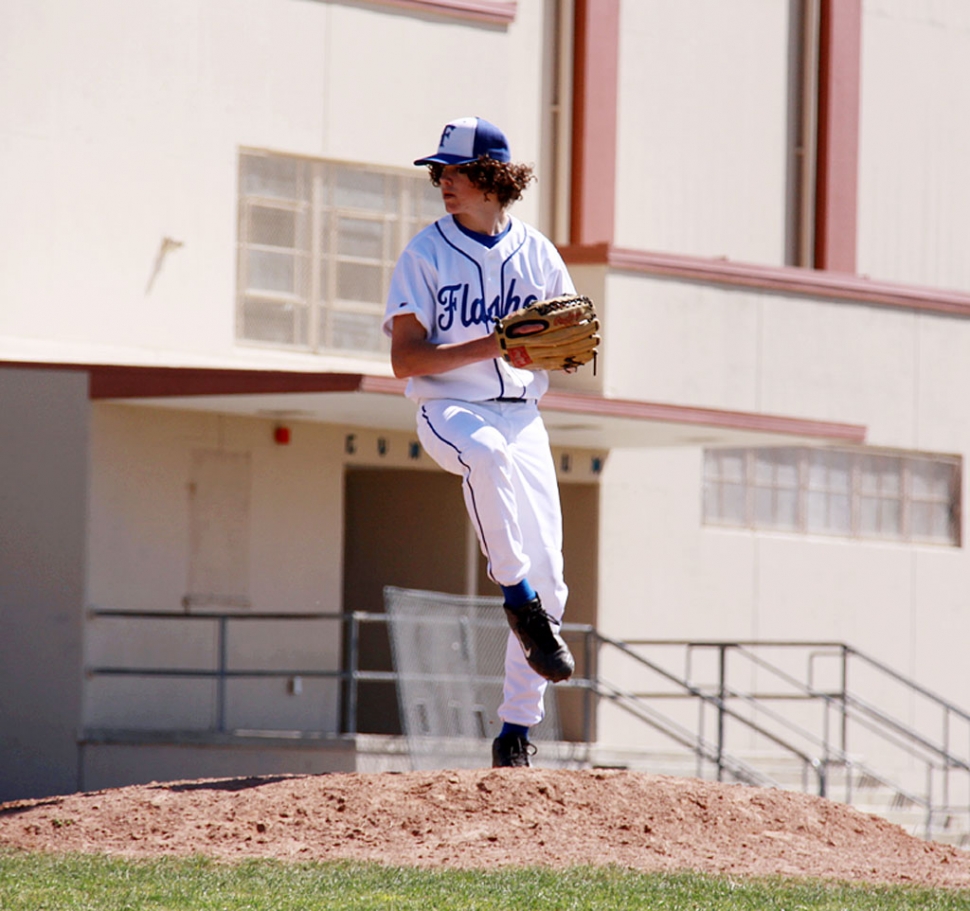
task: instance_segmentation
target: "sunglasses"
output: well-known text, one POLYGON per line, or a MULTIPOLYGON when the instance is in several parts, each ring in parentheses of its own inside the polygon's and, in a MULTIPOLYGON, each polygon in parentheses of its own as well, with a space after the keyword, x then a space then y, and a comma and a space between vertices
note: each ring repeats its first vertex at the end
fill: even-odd
MULTIPOLYGON (((440 181, 446 166, 439 163, 430 163, 429 168, 432 180, 436 183, 440 181)), ((467 177, 471 172, 470 166, 466 165, 461 165, 456 168, 456 172, 467 177)))

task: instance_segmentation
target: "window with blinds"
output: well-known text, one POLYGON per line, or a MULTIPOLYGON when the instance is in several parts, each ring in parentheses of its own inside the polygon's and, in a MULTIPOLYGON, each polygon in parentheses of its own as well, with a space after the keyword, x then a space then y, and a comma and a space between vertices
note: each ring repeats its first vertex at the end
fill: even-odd
POLYGON ((961 542, 960 513, 962 465, 958 457, 792 447, 780 448, 706 450, 704 455, 703 512, 705 524, 800 533, 958 546, 961 542))
POLYGON ((238 233, 237 338, 248 342, 300 350, 384 355, 389 346, 380 329, 391 273, 404 246, 416 232, 443 214, 439 191, 431 185, 425 170, 409 172, 246 150, 240 154, 238 233))

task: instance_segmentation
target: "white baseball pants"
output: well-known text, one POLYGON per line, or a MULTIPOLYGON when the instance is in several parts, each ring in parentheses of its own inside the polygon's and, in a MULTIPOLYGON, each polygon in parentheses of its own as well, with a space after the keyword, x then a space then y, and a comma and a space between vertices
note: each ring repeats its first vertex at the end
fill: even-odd
MULTIPOLYGON (((547 432, 535 402, 469 402, 447 399, 423 400, 418 412, 418 436, 426 452, 444 469, 462 477, 465 504, 488 564, 488 575, 499 585, 511 586, 527 578, 550 616, 559 621, 563 616, 568 591, 563 578, 562 521, 558 484, 547 432)), ((527 726, 537 724, 544 716, 543 697, 548 682, 529 667, 518 641, 510 632, 506 648, 504 696, 498 715, 502 721, 527 726)))

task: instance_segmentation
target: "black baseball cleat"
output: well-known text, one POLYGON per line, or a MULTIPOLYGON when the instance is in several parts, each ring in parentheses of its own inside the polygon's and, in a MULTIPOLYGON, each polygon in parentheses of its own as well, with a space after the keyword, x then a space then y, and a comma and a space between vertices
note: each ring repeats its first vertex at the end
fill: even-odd
POLYGON ((556 682, 567 680, 574 671, 575 663, 568 647, 554 627, 561 625, 551 618, 542 607, 540 600, 537 596, 524 605, 513 609, 505 604, 504 608, 509 625, 520 643, 529 666, 537 673, 549 681, 556 682))
POLYGON ((528 741, 524 735, 513 733, 499 735, 492 743, 492 768, 509 767, 530 767, 529 756, 536 753, 536 747, 528 741))

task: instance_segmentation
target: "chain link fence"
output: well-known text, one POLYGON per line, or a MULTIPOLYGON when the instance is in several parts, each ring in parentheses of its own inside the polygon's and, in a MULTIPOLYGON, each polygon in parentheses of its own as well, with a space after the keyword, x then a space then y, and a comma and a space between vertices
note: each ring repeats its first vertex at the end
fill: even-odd
MULTIPOLYGON (((402 725, 414 770, 444 768, 480 768, 499 727, 496 712, 502 700, 505 655, 509 632, 500 597, 468 596, 386 587, 384 595, 394 667, 397 678, 402 725)), ((531 741, 560 741, 561 737, 555 690, 550 685, 545 694, 546 718, 529 732, 531 741)))

